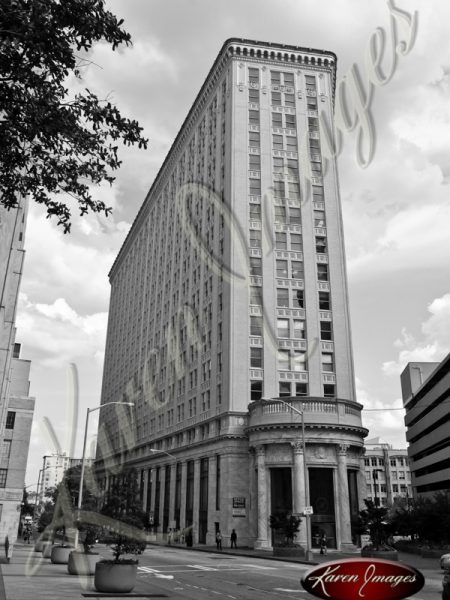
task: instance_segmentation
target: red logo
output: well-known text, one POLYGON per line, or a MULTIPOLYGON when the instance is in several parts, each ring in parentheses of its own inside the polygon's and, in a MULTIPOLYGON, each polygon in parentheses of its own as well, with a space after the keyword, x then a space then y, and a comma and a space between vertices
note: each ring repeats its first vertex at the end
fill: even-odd
POLYGON ((302 586, 310 593, 325 600, 400 600, 416 593, 422 588, 425 582, 424 577, 421 572, 412 567, 391 561, 378 559, 360 558, 329 562, 321 565, 307 572, 301 580, 302 586))

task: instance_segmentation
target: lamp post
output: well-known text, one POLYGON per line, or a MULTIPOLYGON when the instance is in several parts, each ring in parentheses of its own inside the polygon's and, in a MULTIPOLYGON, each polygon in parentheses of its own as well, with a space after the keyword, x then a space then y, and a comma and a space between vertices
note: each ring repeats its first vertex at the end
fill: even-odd
MULTIPOLYGON (((94 408, 87 408, 84 436, 82 456, 80 480, 78 497, 77 510, 78 516, 81 510, 83 491, 83 483, 85 467, 85 459, 87 440, 88 427, 89 417, 90 413, 101 409, 107 406, 111 405, 134 406, 134 403, 117 401, 113 401, 98 406, 94 408)), ((75 542, 74 544, 76 550, 78 546, 79 531, 77 527, 75 534, 75 542)))
MULTIPOLYGON (((304 504, 306 509, 308 502, 308 488, 309 488, 307 472, 306 452, 305 429, 304 420, 303 401, 301 405, 301 409, 298 409, 291 404, 279 398, 261 398, 262 401, 271 401, 280 403, 286 406, 301 416, 301 435, 303 455, 303 464, 305 481, 304 482, 304 504)), ((305 514, 306 518, 306 555, 305 557, 308 561, 313 559, 313 555, 311 549, 311 541, 310 518, 310 514, 305 514)))
POLYGON ((378 472, 382 472, 382 470, 380 469, 374 469, 372 472, 374 488, 374 504, 376 508, 379 504, 379 499, 377 496, 377 490, 378 472))

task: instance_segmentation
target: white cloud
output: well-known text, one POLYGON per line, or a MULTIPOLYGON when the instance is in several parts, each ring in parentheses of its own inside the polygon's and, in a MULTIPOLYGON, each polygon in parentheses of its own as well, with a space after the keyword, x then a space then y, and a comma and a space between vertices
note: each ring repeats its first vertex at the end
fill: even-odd
POLYGON ((428 312, 432 315, 421 325, 422 339, 418 340, 404 329, 402 329, 402 338, 395 341, 394 346, 399 349, 399 352, 397 360, 383 362, 382 369, 385 375, 392 376, 398 376, 403 370, 408 362, 440 362, 450 350, 450 292, 443 296, 434 300, 428 305, 428 312))

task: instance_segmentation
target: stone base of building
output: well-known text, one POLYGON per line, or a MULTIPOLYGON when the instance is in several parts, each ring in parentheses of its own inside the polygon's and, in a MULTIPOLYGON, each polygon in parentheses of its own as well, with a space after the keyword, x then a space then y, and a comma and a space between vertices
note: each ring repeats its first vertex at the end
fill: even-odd
POLYGON ((267 540, 259 540, 257 539, 254 544, 254 549, 257 550, 262 550, 270 552, 274 549, 272 547, 267 540))
POLYGON ((344 542, 340 544, 340 551, 344 552, 353 553, 358 553, 360 552, 360 548, 359 548, 352 543, 351 542, 347 543, 344 543, 344 542))

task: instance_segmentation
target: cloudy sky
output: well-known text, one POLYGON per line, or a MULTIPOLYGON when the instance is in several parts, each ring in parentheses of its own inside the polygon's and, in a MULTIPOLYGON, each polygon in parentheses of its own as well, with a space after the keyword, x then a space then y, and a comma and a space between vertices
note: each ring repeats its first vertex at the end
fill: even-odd
POLYGON ((391 410, 402 406, 399 373, 409 360, 439 361, 450 351, 450 215, 449 198, 450 52, 449 38, 450 6, 445 0, 395 0, 395 6, 418 17, 417 35, 409 53, 392 62, 392 52, 408 32, 398 20, 398 41, 394 40, 389 3, 383 0, 227 0, 108 0, 110 10, 124 19, 135 45, 112 53, 105 44, 96 47, 81 84, 114 101, 124 113, 139 120, 151 142, 148 150, 123 149, 123 165, 114 185, 95 192, 114 208, 113 216, 105 219, 94 216, 75 218, 71 235, 64 236, 39 208, 31 207, 26 236, 27 251, 18 318, 18 340, 23 344, 22 356, 32 360, 31 392, 37 399, 27 479, 28 485, 36 482, 43 455, 53 450, 41 424, 45 416, 51 421, 63 449, 67 449, 71 388, 67 376, 69 363, 77 364, 80 386, 77 452, 80 456, 86 408, 99 405, 109 293, 108 272, 147 191, 223 42, 231 36, 331 50, 338 54, 338 80, 349 79, 350 69, 357 67, 366 97, 369 89, 365 62, 369 39, 378 28, 386 46, 382 71, 394 73, 387 84, 373 88, 368 110, 373 118, 376 146, 373 161, 365 169, 357 164, 355 132, 345 134, 339 161, 348 268, 354 352, 359 401, 371 410, 364 414, 364 425, 370 428, 370 436, 380 436, 396 447, 406 447, 402 410, 391 410))

